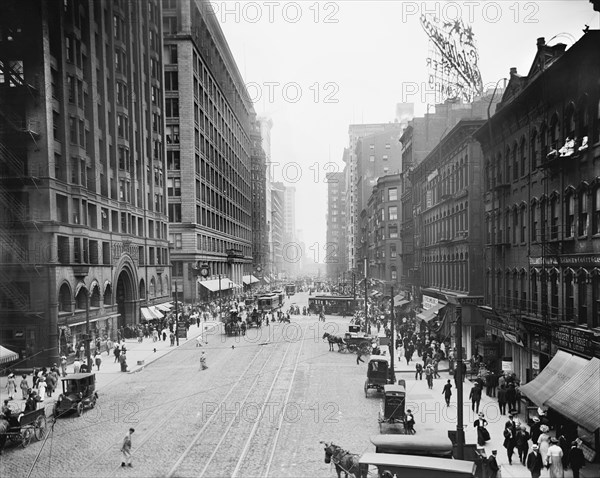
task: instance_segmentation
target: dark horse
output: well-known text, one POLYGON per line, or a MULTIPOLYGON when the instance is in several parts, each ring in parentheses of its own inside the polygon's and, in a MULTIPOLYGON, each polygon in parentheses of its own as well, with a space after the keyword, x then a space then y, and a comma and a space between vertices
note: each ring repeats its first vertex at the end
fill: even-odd
POLYGON ((338 351, 340 351, 345 347, 345 343, 343 338, 325 332, 322 338, 328 340, 329 344, 329 349, 330 351, 334 351, 334 344, 338 344, 338 351))
POLYGON ((338 478, 341 478, 341 472, 344 471, 346 478, 350 475, 354 475, 355 478, 361 478, 362 474, 359 465, 359 455, 351 453, 332 443, 320 442, 325 445, 325 463, 329 463, 333 462, 336 468, 338 478))

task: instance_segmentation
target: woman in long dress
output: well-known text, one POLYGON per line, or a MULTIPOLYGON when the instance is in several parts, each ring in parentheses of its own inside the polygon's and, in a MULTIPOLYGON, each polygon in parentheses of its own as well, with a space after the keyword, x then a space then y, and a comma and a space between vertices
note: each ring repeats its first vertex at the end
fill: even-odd
POLYGON ((542 425, 540 428, 541 433, 538 439, 537 443, 539 447, 539 451, 542 459, 542 463, 546 464, 546 459, 549 447, 549 441, 550 439, 547 433, 548 433, 549 429, 547 425, 542 425))
POLYGON ((558 444, 558 440, 556 438, 552 438, 550 447, 548 448, 546 465, 549 466, 549 474, 550 478, 564 478, 564 470, 562 462, 563 452, 561 448, 558 444))

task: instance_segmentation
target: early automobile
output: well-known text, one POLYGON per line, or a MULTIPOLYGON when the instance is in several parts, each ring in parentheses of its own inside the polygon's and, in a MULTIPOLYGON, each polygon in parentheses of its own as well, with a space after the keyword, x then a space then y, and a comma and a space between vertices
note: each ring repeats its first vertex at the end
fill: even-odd
POLYGON ((95 373, 79 373, 69 375, 61 379, 62 383, 62 392, 59 396, 54 406, 54 417, 60 417, 73 410, 79 417, 83 412, 84 408, 94 408, 98 397, 95 387, 95 373))
POLYGON ((384 392, 382 404, 379 416, 380 432, 383 431, 383 424, 393 425, 401 424, 406 434, 405 413, 405 409, 406 389, 404 380, 399 380, 397 384, 388 384, 383 386, 384 392))
POLYGON ((389 359, 385 356, 371 356, 368 366, 367 377, 364 386, 365 397, 367 398, 369 389, 374 389, 380 392, 384 392, 384 386, 388 384, 393 384, 393 378, 392 380, 389 359))

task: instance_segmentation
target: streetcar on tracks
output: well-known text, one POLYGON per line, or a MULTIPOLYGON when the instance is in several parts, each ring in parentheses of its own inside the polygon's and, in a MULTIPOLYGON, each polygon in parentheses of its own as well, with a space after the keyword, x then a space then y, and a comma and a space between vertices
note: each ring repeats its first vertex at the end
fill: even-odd
POLYGON ((285 293, 288 297, 296 294, 296 285, 294 284, 286 284, 285 287, 285 293))
POLYGON ((355 312, 360 309, 362 303, 362 299, 354 299, 353 297, 347 296, 318 295, 313 297, 308 297, 308 306, 311 313, 318 313, 323 312, 324 314, 341 315, 351 316, 355 312))
POLYGON ((276 291, 266 294, 257 297, 256 303, 256 307, 259 312, 270 312, 279 309, 283 306, 284 302, 284 293, 281 291, 276 291))

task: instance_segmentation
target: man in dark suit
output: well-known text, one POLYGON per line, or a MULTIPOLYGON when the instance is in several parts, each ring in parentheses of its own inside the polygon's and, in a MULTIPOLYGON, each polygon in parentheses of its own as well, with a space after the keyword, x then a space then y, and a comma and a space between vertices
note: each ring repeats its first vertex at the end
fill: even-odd
POLYGON ((568 453, 569 461, 571 467, 573 472, 573 478, 579 478, 580 474, 580 470, 585 464, 585 457, 582 450, 578 447, 580 441, 576 440, 572 442, 572 446, 568 453))
POLYGON ((541 455, 539 452, 539 448, 537 444, 534 444, 531 452, 527 455, 526 465, 531 474, 531 478, 539 478, 541 474, 541 470, 543 469, 543 464, 541 455))

